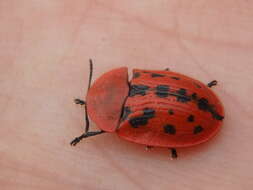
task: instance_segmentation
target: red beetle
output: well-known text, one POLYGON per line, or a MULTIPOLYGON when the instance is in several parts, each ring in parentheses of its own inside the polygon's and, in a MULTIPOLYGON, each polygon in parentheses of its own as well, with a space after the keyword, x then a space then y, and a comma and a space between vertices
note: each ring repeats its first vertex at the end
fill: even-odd
POLYGON ((193 146, 207 141, 217 134, 221 126, 224 115, 223 107, 220 101, 210 88, 218 83, 214 80, 206 85, 197 80, 181 74, 169 71, 168 69, 161 71, 133 69, 133 79, 128 82, 128 71, 126 67, 117 68, 106 73, 96 80, 90 89, 92 74, 92 62, 90 59, 90 74, 88 91, 86 101, 75 99, 76 104, 84 104, 86 113, 86 126, 85 133, 73 140, 70 145, 76 145, 81 139, 107 132, 114 132, 124 139, 133 142, 151 147, 167 147, 171 149, 173 159, 178 156, 175 148, 193 146), (89 131, 89 121, 88 116, 94 121, 101 130, 99 131, 89 131))

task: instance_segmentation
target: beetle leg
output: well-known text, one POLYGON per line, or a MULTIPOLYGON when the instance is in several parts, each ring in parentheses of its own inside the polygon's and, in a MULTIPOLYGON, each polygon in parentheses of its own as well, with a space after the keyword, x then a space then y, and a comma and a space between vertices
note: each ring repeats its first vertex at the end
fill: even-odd
POLYGON ((83 105, 87 103, 83 100, 79 99, 74 99, 75 104, 83 105))
POLYGON ((85 107, 85 119, 86 121, 85 132, 88 132, 89 128, 89 120, 87 110, 87 106, 86 102, 80 99, 74 99, 74 102, 77 104, 86 106, 85 107))
POLYGON ((146 149, 147 150, 149 150, 153 148, 153 146, 148 146, 147 144, 146 149))
POLYGON ((218 84, 217 80, 214 80, 210 82, 206 85, 210 88, 213 86, 214 86, 218 84))
POLYGON ((177 152, 175 148, 171 148, 170 151, 171 149, 171 155, 172 159, 174 159, 178 157, 177 154, 177 152))
POLYGON ((87 138, 88 137, 93 136, 104 133, 106 131, 101 131, 103 130, 99 131, 87 132, 78 137, 77 137, 73 140, 70 142, 70 145, 74 146, 80 142, 83 138, 87 138))
MULTIPOLYGON (((91 59, 89 59, 90 67, 89 81, 88 86, 88 91, 90 89, 92 77, 93 71, 93 63, 91 59)), ((85 133, 88 133, 89 129, 89 121, 87 109, 87 104, 85 104, 85 118, 86 122, 85 133)))

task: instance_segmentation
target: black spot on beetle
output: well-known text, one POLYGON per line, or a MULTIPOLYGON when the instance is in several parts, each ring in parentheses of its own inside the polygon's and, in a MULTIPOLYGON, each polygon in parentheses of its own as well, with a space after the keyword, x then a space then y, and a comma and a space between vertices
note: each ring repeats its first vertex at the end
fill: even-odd
POLYGON ((209 104, 209 101, 205 98, 200 98, 199 100, 198 98, 197 105, 198 103, 198 108, 203 111, 206 111, 211 113, 214 119, 219 120, 223 120, 224 118, 224 116, 222 116, 218 113, 216 111, 214 106, 209 104))
POLYGON ((181 80, 180 79, 179 77, 172 76, 171 79, 177 80, 181 80))
POLYGON ((143 85, 131 85, 130 88, 129 96, 131 97, 137 95, 142 95, 142 96, 146 95, 146 92, 149 88, 149 86, 143 85))
POLYGON ((197 98, 197 94, 195 93, 194 92, 191 96, 193 100, 196 100, 197 98))
POLYGON ((140 126, 146 125, 148 123, 148 119, 146 117, 142 116, 138 117, 130 118, 129 121, 130 125, 134 128, 138 128, 140 126))
POLYGON ((173 115, 174 113, 175 112, 171 109, 168 110, 169 115, 173 115))
POLYGON ((156 88, 157 90, 162 91, 169 91, 169 86, 167 85, 158 85, 156 88))
POLYGON ((121 118, 123 122, 127 117, 128 117, 131 112, 130 107, 126 106, 128 107, 124 107, 123 112, 122 118, 121 118))
POLYGON ((224 119, 224 116, 220 115, 219 114, 215 112, 213 115, 213 118, 217 120, 221 120, 220 121, 224 119))
POLYGON ((147 117, 148 118, 153 118, 155 113, 155 110, 151 108, 145 108, 143 111, 143 115, 147 117))
POLYGON ((131 118, 129 120, 130 125, 134 128, 138 128, 139 126, 143 126, 147 124, 148 124, 148 120, 154 117, 155 113, 155 112, 156 111, 151 108, 145 108, 143 111, 143 115, 131 118))
POLYGON ((191 98, 187 96, 187 92, 186 89, 182 88, 180 88, 177 92, 176 90, 177 94, 178 92, 177 101, 184 103, 187 102, 191 100, 191 98))
POLYGON ((176 130, 174 126, 169 124, 167 125, 165 125, 164 128, 164 132, 170 134, 174 135, 175 133, 176 135, 176 130))
POLYGON ((155 78, 156 77, 164 77, 166 75, 161 74, 153 73, 152 72, 151 77, 155 78))
POLYGON ((199 84, 195 83, 194 84, 197 88, 201 88, 201 86, 199 84))
POLYGON ((208 100, 205 98, 200 98, 198 101, 198 108, 201 110, 206 111, 210 111, 210 106, 208 100))
POLYGON ((203 131, 203 127, 199 125, 195 127, 193 133, 196 134, 197 134, 203 131))
POLYGON ((210 108, 208 110, 212 115, 214 119, 219 120, 220 120, 220 121, 224 119, 224 116, 223 116, 216 112, 213 106, 210 106, 210 108))
POLYGON ((187 93, 186 89, 182 88, 181 88, 176 92, 181 95, 186 95, 186 91, 187 93))
POLYGON ((134 72, 133 77, 133 78, 137 78, 140 77, 141 74, 138 72, 134 72))
POLYGON ((193 115, 189 115, 189 117, 187 119, 188 122, 194 122, 195 119, 193 115))
POLYGON ((158 97, 163 98, 168 97, 169 93, 168 94, 169 88, 169 86, 167 85, 158 85, 156 88, 156 92, 155 92, 158 97))

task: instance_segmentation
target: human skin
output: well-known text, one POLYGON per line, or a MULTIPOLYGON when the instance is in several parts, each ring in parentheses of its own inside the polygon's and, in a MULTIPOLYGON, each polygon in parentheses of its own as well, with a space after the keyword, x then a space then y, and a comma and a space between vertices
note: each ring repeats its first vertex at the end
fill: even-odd
MULTIPOLYGON (((167 189, 184 190, 251 190, 253 186, 253 154, 252 147, 253 141, 252 114, 253 100, 251 96, 253 92, 253 36, 253 1, 205 0, 188 1, 168 0, 147 1, 83 0, 70 1, 64 0, 23 1, 13 0, 1 0, 0 5, 0 123, 0 190, 7 190, 49 190, 53 189, 90 190, 163 190, 167 189), (85 98, 87 90, 89 68, 88 59, 94 60, 94 79, 98 78, 101 74, 116 67, 127 66, 130 73, 133 68, 156 69, 170 69, 198 79, 205 83, 215 79, 220 83, 213 89, 224 104, 226 114, 223 127, 218 135, 209 142, 190 148, 178 149, 179 159, 170 160, 170 152, 163 148, 155 148, 147 151, 144 146, 122 140, 115 134, 107 133, 85 139, 74 148, 68 144, 74 137, 82 134, 84 130, 84 108, 73 103, 74 98, 85 98)), ((93 122, 90 130, 98 130, 93 122)))

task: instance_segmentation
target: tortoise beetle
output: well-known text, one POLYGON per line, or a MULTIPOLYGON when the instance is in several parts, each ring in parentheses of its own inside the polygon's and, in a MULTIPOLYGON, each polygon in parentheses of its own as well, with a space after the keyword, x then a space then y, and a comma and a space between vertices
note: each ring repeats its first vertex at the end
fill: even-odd
POLYGON ((92 62, 90 59, 90 73, 88 91, 85 101, 76 98, 74 103, 84 105, 86 116, 86 125, 85 132, 80 136, 75 138, 70 144, 74 146, 82 139, 107 132, 113 132, 123 139, 136 143, 145 145, 148 147, 166 147, 171 150, 172 158, 177 158, 176 148, 193 146, 207 141, 217 134, 221 127, 224 114, 222 103, 210 88, 218 83, 214 80, 206 85, 197 80, 179 73, 169 71, 169 69, 163 70, 148 70, 134 69, 132 79, 128 82, 128 69, 125 67, 118 68, 107 72, 97 79, 90 88, 93 68, 92 62), (89 116, 101 130, 97 131, 89 131, 89 116))

